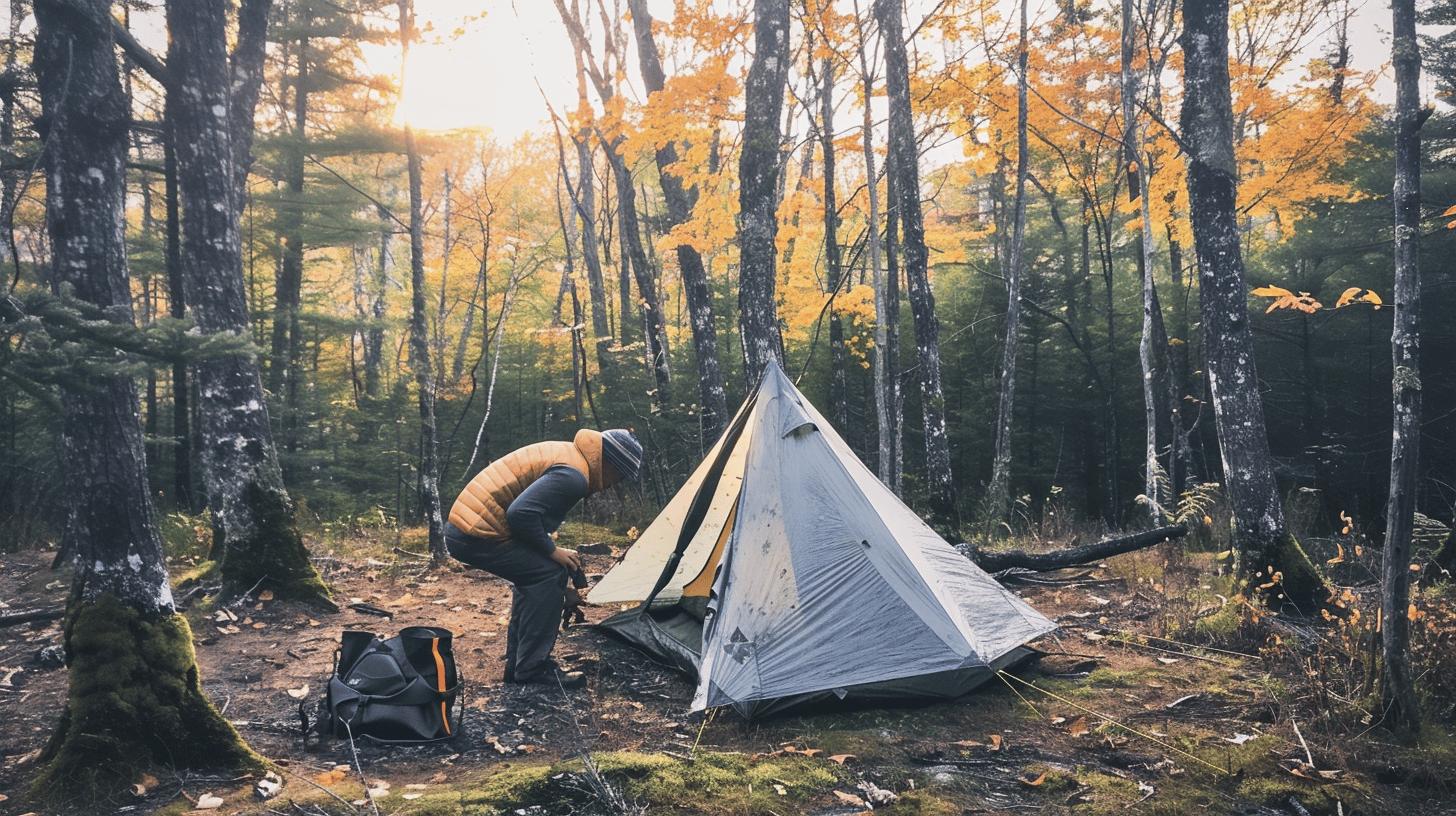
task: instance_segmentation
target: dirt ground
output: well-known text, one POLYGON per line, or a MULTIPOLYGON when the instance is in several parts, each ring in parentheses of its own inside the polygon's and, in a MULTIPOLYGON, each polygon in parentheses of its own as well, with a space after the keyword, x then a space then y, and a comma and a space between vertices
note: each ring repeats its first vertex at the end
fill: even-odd
MULTIPOLYGON (((1064 629, 1036 644, 1049 655, 957 702, 923 707, 824 712, 747 722, 727 710, 706 719, 687 713, 693 687, 686 679, 585 625, 564 632, 556 655, 589 676, 588 689, 571 693, 504 686, 499 680, 511 591, 504 582, 474 570, 429 571, 421 558, 395 551, 392 538, 363 538, 330 549, 319 561, 341 604, 364 603, 393 613, 390 619, 346 607, 336 615, 258 598, 220 611, 194 597, 190 611, 206 693, 258 751, 276 762, 286 785, 266 803, 254 798, 252 780, 194 776, 142 780, 145 793, 89 807, 86 813, 188 812, 214 794, 223 800, 219 813, 339 814, 590 813, 914 813, 947 814, 1025 811, 1045 813, 1456 813, 1445 773, 1412 773, 1379 730, 1352 741, 1296 731, 1300 715, 1277 671, 1263 658, 1138 637, 1158 633, 1170 613, 1152 580, 1137 576, 1158 554, 1124 555, 1100 567, 1051 576, 1058 584, 1013 587, 1064 629), (335 742, 306 748, 299 734, 296 696, 318 697, 342 629, 394 632, 414 623, 444 626, 456 632, 456 656, 468 684, 463 734, 451 743, 419 748, 384 748, 335 742)), ((58 622, 0 629, 0 796, 0 813, 20 813, 34 758, 62 709, 66 669, 45 667, 37 653, 60 641, 58 622)), ((68 577, 49 570, 49 553, 29 553, 0 560, 0 600, 14 609, 63 603, 68 577)), ((613 537, 610 555, 587 556, 588 573, 604 573, 627 544, 613 537)), ((591 622, 617 610, 590 608, 591 622)))

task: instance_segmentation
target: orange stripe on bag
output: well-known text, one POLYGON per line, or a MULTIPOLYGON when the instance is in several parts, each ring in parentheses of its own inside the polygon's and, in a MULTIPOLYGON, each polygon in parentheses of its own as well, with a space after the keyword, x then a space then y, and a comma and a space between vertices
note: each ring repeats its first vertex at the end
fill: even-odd
MULTIPOLYGON (((446 691, 445 668, 443 658, 438 649, 439 638, 432 638, 432 651, 437 669, 437 690, 442 693, 446 691)), ((446 702, 443 698, 440 702, 443 727, 447 736, 451 735, 447 711, 446 702)))

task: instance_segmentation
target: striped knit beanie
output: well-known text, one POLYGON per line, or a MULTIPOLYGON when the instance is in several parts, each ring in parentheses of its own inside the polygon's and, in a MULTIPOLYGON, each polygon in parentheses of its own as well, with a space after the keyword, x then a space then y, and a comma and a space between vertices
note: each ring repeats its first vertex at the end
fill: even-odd
POLYGON ((631 481, 637 478, 641 466, 643 450, 642 445, 631 431, 623 429, 613 429, 602 432, 602 441, 603 457, 624 480, 631 481))

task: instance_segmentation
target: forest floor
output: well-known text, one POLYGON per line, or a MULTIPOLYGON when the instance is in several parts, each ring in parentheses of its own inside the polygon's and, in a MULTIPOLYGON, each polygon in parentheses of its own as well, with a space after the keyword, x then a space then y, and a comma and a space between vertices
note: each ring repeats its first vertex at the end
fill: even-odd
MULTIPOLYGON (((510 688, 499 682, 510 594, 507 583, 473 570, 427 571, 425 561, 394 548, 419 549, 419 536, 362 532, 310 541, 340 604, 365 603, 393 613, 389 619, 349 609, 333 614, 256 598, 223 612, 197 600, 189 611, 206 692, 257 750, 275 762, 286 785, 266 803, 254 798, 253 781, 195 775, 140 780, 139 794, 85 812, 179 813, 192 811, 204 794, 223 799, 215 813, 333 814, 804 813, 950 814, 1025 811, 1044 813, 1454 813, 1451 738, 1428 730, 1421 746, 1401 746, 1376 727, 1356 736, 1330 725, 1287 662, 1260 650, 1214 650, 1178 640, 1190 621, 1222 606, 1212 555, 1188 555, 1171 544, 1052 577, 1062 583, 1013 588, 1063 628, 1035 645, 1052 654, 956 702, 921 707, 827 712, 746 722, 728 710, 706 719, 687 714, 693 688, 686 679, 588 627, 575 626, 562 635, 556 655, 589 675, 588 689, 576 692, 510 688), (444 626, 456 633, 455 652, 468 686, 462 735, 446 745, 394 749, 336 742, 306 749, 298 731, 296 695, 319 696, 342 629, 392 632, 414 623, 444 626)), ((0 629, 0 797, 0 813, 20 811, 35 759, 64 702, 66 671, 42 666, 35 654, 61 638, 58 622, 0 629)), ((0 560, 0 600, 16 609, 64 602, 68 576, 50 571, 48 553, 23 553, 0 560)), ((568 524, 563 540, 607 542, 615 554, 588 556, 588 572, 604 573, 628 542, 602 528, 568 524)), ((588 608, 592 622, 617 610, 588 608)))

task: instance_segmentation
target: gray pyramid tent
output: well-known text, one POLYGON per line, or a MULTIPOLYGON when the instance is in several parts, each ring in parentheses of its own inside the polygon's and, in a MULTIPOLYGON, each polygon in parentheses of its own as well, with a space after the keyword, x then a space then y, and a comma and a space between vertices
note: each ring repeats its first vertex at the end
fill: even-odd
POLYGON ((601 627, 698 679, 692 710, 731 705, 745 716, 759 716, 804 703, 848 699, 885 702, 959 697, 1028 653, 1023 645, 1056 626, 953 549, 871 473, 777 365, 769 365, 759 387, 700 466, 619 563, 589 593, 592 604, 631 604, 601 627))

